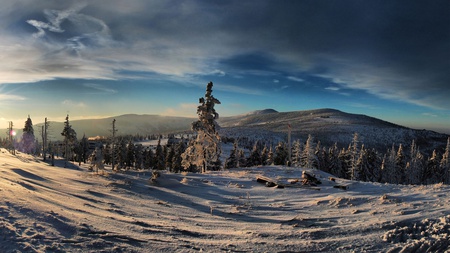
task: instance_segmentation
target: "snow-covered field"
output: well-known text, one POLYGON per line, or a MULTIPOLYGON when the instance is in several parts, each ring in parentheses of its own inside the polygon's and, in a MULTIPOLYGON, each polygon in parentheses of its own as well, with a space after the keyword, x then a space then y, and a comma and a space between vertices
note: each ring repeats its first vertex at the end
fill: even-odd
POLYGON ((450 252, 450 187, 443 185, 417 186, 404 186, 359 182, 338 179, 331 181, 328 174, 313 170, 306 170, 318 177, 323 183, 315 187, 302 187, 298 183, 282 189, 268 187, 255 181, 257 176, 263 175, 285 183, 300 178, 303 169, 275 166, 252 168, 242 168, 204 174, 181 174, 163 173, 154 183, 150 182, 151 172, 106 173, 100 176, 88 171, 84 165, 80 168, 72 164, 65 169, 62 161, 57 161, 55 168, 33 157, 22 154, 13 157, 3 148, 0 152, 0 252, 246 252, 450 252), (333 185, 347 185, 349 190, 335 189, 333 185))

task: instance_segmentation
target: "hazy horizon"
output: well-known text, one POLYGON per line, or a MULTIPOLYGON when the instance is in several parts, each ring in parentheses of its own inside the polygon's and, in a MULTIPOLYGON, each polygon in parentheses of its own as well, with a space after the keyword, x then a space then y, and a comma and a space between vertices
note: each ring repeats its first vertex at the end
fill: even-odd
POLYGON ((376 1, 347 0, 336 3, 332 1, 238 1, 212 2, 195 0, 190 2, 137 0, 126 3, 114 0, 108 2, 96 1, 4 0, 0 11, 2 62, 0 68, 0 129, 8 128, 8 121, 13 121, 15 128, 22 128, 29 114, 35 125, 44 121, 45 116, 52 121, 63 121, 68 113, 71 120, 111 117, 126 114, 152 114, 172 116, 195 117, 198 98, 204 96, 206 84, 210 81, 214 82, 213 95, 223 103, 215 108, 221 116, 230 116, 270 108, 283 112, 327 108, 331 108, 350 113, 363 114, 415 129, 427 129, 450 134, 450 29, 449 1, 444 1, 376 1))

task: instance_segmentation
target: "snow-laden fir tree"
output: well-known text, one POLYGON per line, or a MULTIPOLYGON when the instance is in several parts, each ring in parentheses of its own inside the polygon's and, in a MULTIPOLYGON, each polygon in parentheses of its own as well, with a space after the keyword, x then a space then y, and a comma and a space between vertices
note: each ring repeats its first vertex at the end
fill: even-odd
POLYGON ((23 130, 22 139, 20 145, 20 150, 25 153, 30 154, 35 153, 36 145, 32 120, 31 119, 29 115, 26 121, 23 130))
POLYGON ((89 168, 90 170, 94 170, 95 168, 97 175, 100 168, 102 170, 104 169, 103 160, 103 154, 102 150, 103 150, 101 145, 97 145, 95 148, 95 149, 89 158, 90 164, 89 168))
POLYGON ((397 152, 395 151, 395 147, 393 143, 391 150, 390 148, 385 156, 384 156, 381 168, 382 174, 382 182, 387 183, 391 183, 396 184, 397 182, 397 175, 395 174, 395 170, 396 166, 395 161, 397 152))
POLYGON ((444 183, 449 184, 450 184, 450 136, 447 141, 447 143, 446 148, 440 163, 441 169, 443 171, 444 175, 443 177, 444 183))
POLYGON ((220 156, 221 152, 220 137, 217 131, 218 129, 218 125, 215 121, 219 118, 219 114, 215 110, 214 106, 221 102, 212 95, 213 82, 209 82, 206 89, 205 97, 198 100, 200 104, 197 108, 198 121, 192 123, 192 129, 193 131, 197 132, 197 137, 186 150, 182 155, 183 161, 182 163, 185 170, 195 170, 203 173, 209 170, 219 170, 221 165, 220 156))
POLYGON ((247 160, 246 158, 244 149, 240 149, 238 150, 238 154, 237 156, 238 160, 237 167, 247 167, 247 160))
POLYGON ((312 135, 309 135, 303 150, 302 152, 301 163, 301 167, 308 168, 317 168, 318 162, 317 155, 316 157, 315 150, 315 146, 314 144, 312 135))
POLYGON ((346 177, 346 173, 343 173, 342 164, 342 163, 339 157, 340 151, 337 145, 337 143, 336 143, 330 148, 329 149, 328 154, 329 166, 328 171, 329 169, 330 173, 337 177, 344 178, 346 177))
POLYGON ((127 170, 128 170, 134 167, 135 157, 135 147, 133 142, 131 138, 130 140, 128 140, 126 151, 126 156, 125 161, 127 170))
POLYGON ((272 148, 272 146, 270 146, 267 157, 266 164, 269 165, 273 165, 274 163, 274 154, 272 148))
POLYGON ((134 156, 135 164, 135 169, 140 170, 144 168, 144 158, 143 156, 144 152, 143 145, 141 144, 135 146, 135 158, 134 156))
POLYGON ((302 153, 301 147, 301 143, 299 139, 298 139, 293 142, 292 159, 292 165, 297 167, 300 166, 301 162, 301 151, 302 153))
POLYGON ((180 172, 180 171, 182 167, 182 160, 181 156, 184 152, 186 148, 185 142, 183 138, 175 146, 175 153, 172 159, 172 166, 171 171, 174 172, 180 172))
POLYGON ((225 164, 225 169, 237 168, 238 162, 238 143, 236 140, 233 145, 233 149, 232 149, 228 158, 226 159, 225 164))
POLYGON ((395 178, 396 184, 404 184, 406 180, 405 179, 405 174, 406 160, 405 156, 403 152, 403 148, 402 144, 400 144, 395 159, 395 178))
POLYGON ((443 182, 443 174, 441 170, 439 156, 435 149, 434 149, 431 157, 430 157, 426 163, 426 165, 424 179, 425 184, 430 184, 439 183, 443 182))
POLYGON ((279 142, 277 146, 275 148, 274 161, 274 165, 286 165, 288 157, 288 151, 285 143, 283 142, 279 142))
POLYGON ((76 155, 77 160, 81 165, 81 162, 86 163, 87 158, 88 160, 89 146, 88 139, 84 134, 82 138, 77 144, 74 149, 74 151, 76 155))
POLYGON ((247 167, 257 166, 262 164, 261 156, 261 152, 260 147, 258 144, 258 140, 254 145, 249 157, 247 159, 247 167))
POLYGON ((69 115, 66 116, 66 120, 64 123, 64 127, 62 132, 61 135, 64 136, 64 144, 65 148, 64 153, 66 160, 66 161, 70 159, 73 149, 75 142, 76 144, 77 139, 77 135, 75 131, 72 127, 69 122, 69 115))
POLYGON ((360 150, 359 147, 359 137, 358 133, 354 133, 354 136, 352 142, 349 147, 350 163, 350 171, 349 169, 350 175, 350 179, 353 180, 359 180, 360 176, 359 174, 359 170, 357 164, 359 157, 360 150))
POLYGON ((158 170, 164 170, 165 168, 165 156, 163 148, 161 144, 161 139, 158 139, 158 143, 156 148, 155 151, 155 161, 153 169, 158 170))
POLYGON ((266 166, 264 165, 268 165, 267 163, 268 157, 268 153, 269 151, 266 145, 265 144, 261 152, 261 165, 266 166))

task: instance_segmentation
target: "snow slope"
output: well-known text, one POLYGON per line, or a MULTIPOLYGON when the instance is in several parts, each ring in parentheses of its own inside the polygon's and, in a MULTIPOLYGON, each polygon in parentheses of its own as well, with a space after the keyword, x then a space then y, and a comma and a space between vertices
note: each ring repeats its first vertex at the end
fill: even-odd
POLYGON ((266 187, 255 180, 257 176, 263 175, 288 184, 290 180, 300 178, 303 169, 275 166, 239 169, 201 174, 186 173, 182 174, 163 173, 154 183, 150 183, 151 172, 105 173, 101 177, 88 171, 83 164, 80 168, 72 164, 64 169, 62 161, 57 161, 55 168, 33 157, 22 154, 12 156, 2 148, 0 157, 0 252, 246 252, 392 252, 431 251, 450 252, 448 243, 450 232, 450 187, 443 185, 419 186, 404 186, 359 182, 338 179, 331 181, 328 174, 313 170, 307 170, 319 177, 323 183, 314 188, 293 184, 283 189, 266 187), (333 188, 335 184, 348 186, 348 190, 333 188))

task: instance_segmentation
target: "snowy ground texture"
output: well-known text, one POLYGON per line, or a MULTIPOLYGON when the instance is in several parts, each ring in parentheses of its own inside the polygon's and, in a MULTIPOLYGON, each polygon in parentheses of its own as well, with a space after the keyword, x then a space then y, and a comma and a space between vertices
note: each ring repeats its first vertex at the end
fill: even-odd
POLYGON ((313 170, 306 170, 320 178, 322 184, 315 187, 302 187, 297 183, 284 188, 272 188, 256 182, 256 176, 265 176, 287 184, 301 177, 302 169, 276 166, 240 169, 202 174, 181 174, 163 173, 153 184, 149 180, 151 172, 107 173, 100 176, 71 164, 65 169, 61 160, 53 167, 33 157, 21 154, 14 156, 0 149, 0 252, 450 252, 450 187, 443 185, 419 186, 403 186, 349 181, 341 179, 329 180, 329 174, 313 170), (335 189, 335 185, 347 185, 349 190, 335 189))

